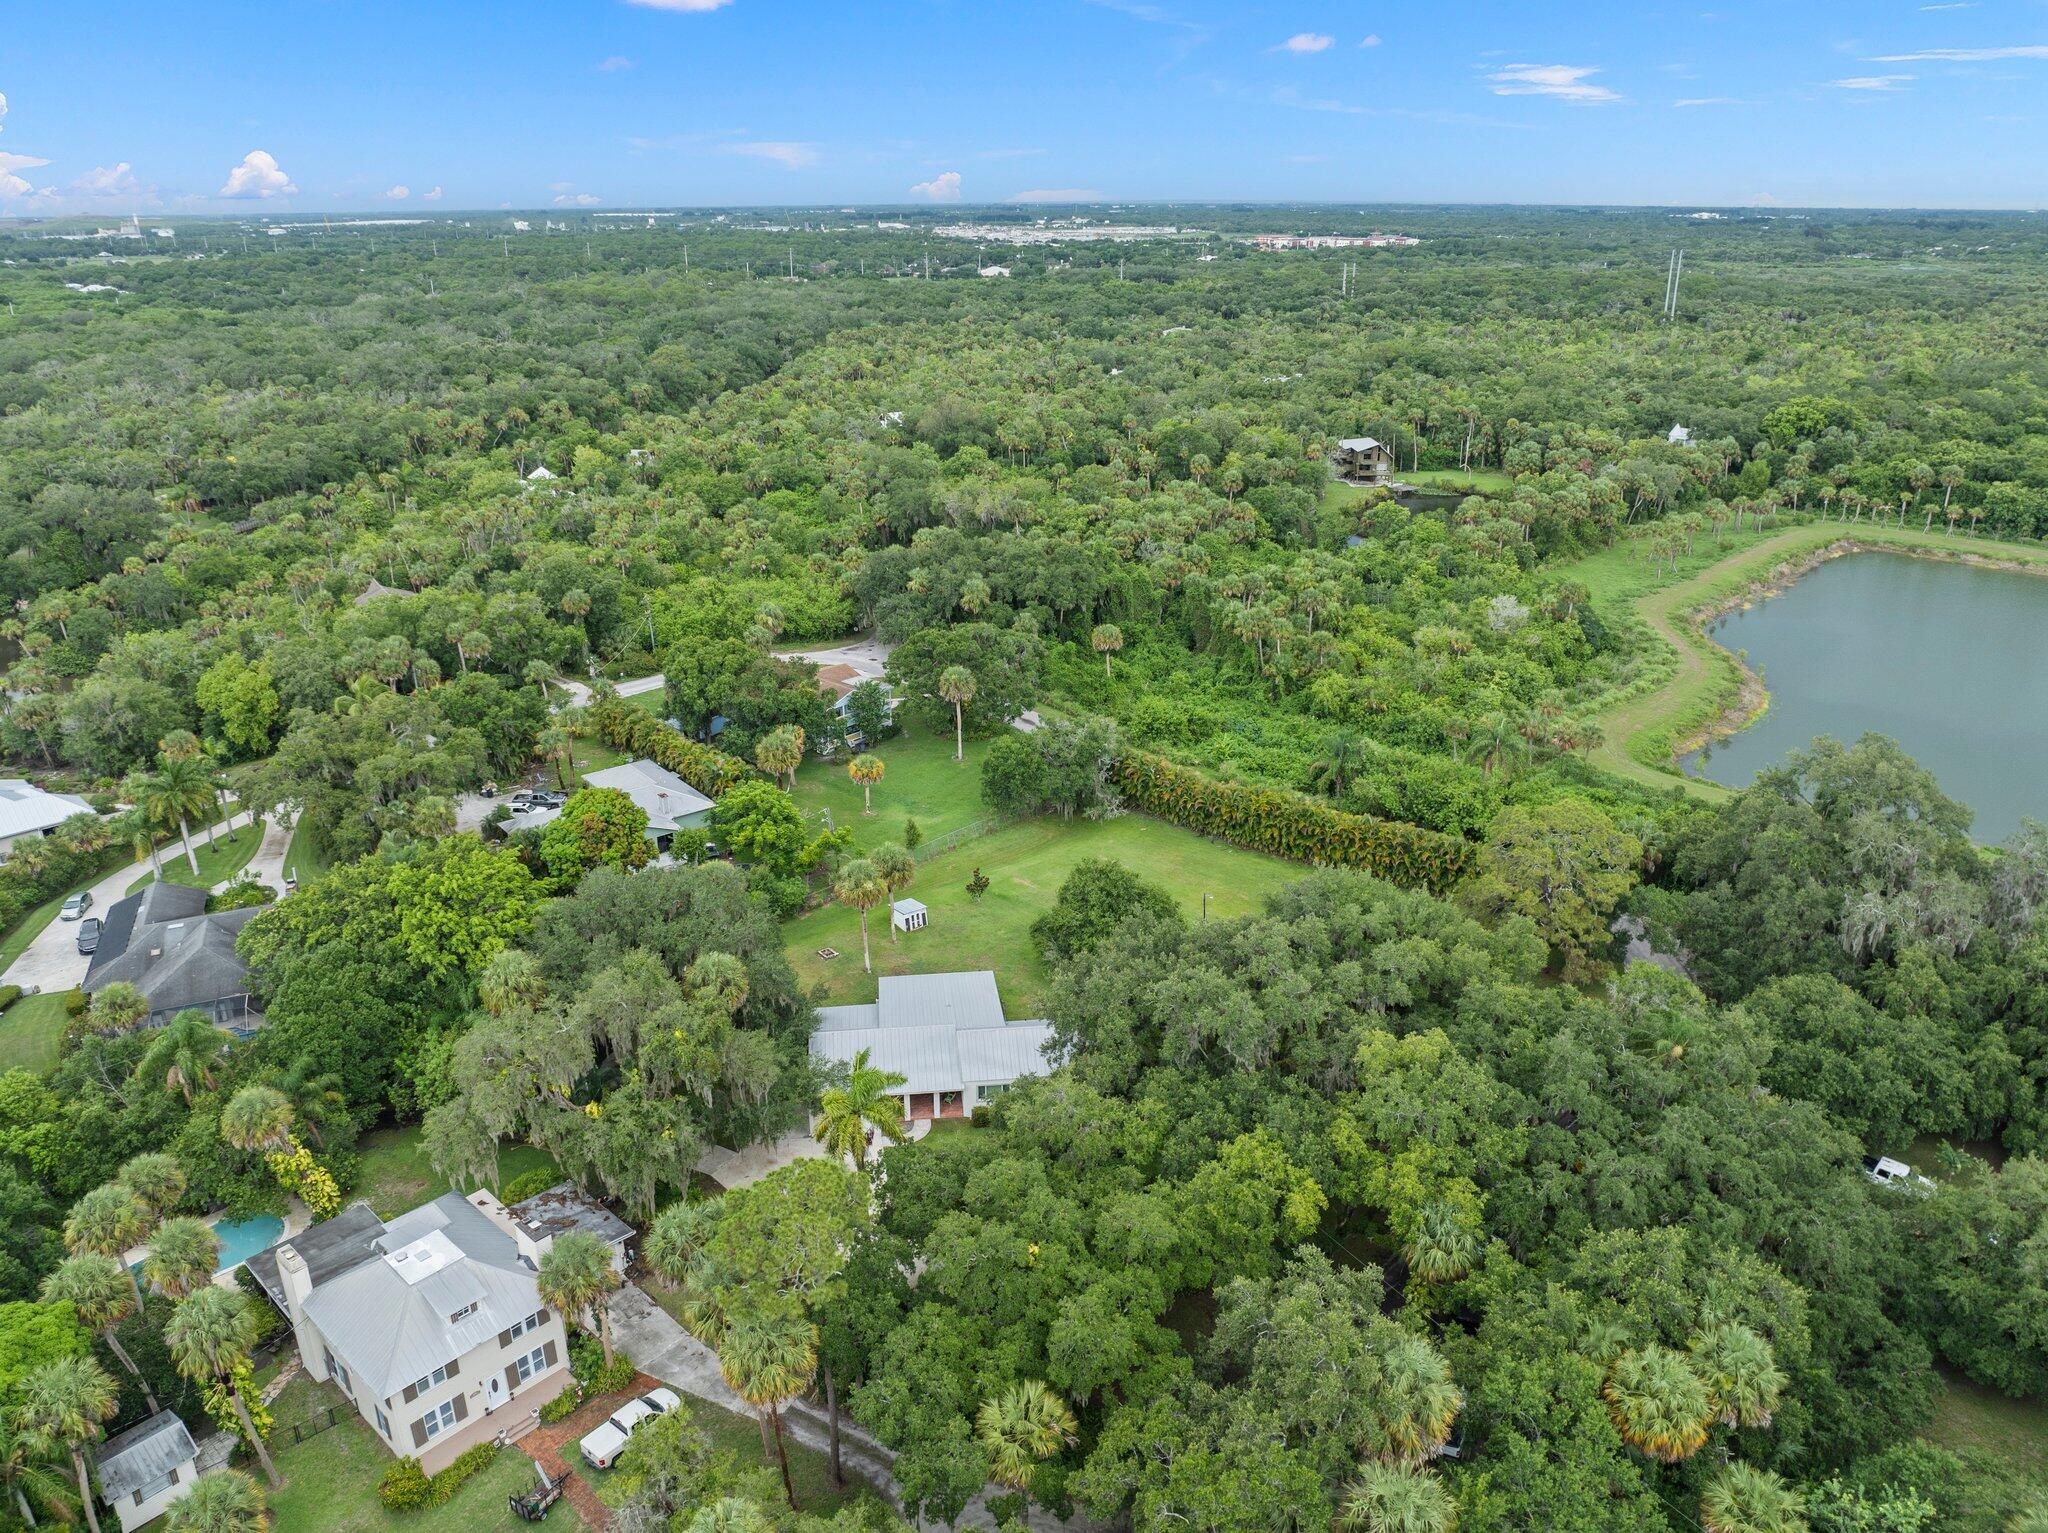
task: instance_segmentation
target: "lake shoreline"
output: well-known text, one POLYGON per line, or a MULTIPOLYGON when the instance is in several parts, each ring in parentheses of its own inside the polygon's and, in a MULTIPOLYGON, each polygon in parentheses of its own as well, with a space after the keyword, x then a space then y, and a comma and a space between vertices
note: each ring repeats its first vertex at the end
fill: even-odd
POLYGON ((1860 553, 1886 553, 1938 563, 1951 563, 2048 579, 2048 550, 2040 560, 1990 556, 1967 548, 1948 549, 1882 539, 1871 540, 1865 534, 1849 532, 1786 560, 1734 593, 1705 600, 1683 613, 1683 620, 1693 634, 1721 651, 1734 666, 1739 678, 1733 698, 1709 721, 1673 741, 1669 763, 1680 775, 1702 781, 1714 781, 1686 770, 1685 759, 1752 726, 1768 712, 1772 697, 1763 679, 1741 654, 1716 639, 1707 626, 1786 592, 1801 579, 1834 560, 1860 553))

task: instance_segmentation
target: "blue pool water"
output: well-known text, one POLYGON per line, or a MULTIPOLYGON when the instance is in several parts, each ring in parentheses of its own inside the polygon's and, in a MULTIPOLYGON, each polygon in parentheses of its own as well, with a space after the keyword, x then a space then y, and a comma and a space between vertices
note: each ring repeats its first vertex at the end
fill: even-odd
POLYGON ((283 1236, 284 1228, 283 1219, 274 1215, 262 1215, 238 1222, 222 1220, 213 1227, 221 1243, 220 1268, 226 1270, 238 1266, 251 1256, 267 1248, 283 1236))

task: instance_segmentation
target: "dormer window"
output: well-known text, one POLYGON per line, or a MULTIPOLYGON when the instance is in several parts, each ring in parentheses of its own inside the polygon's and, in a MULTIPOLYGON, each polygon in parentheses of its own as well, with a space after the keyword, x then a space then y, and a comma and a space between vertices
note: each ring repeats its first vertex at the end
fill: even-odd
POLYGON ((478 1303, 474 1301, 449 1315, 449 1324, 458 1323, 476 1312, 478 1308, 478 1303))

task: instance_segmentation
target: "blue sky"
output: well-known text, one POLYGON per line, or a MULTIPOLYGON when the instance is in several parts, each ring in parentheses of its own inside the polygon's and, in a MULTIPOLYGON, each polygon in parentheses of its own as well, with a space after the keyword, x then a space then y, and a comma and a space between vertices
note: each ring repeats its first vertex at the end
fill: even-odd
POLYGON ((0 41, 0 211, 404 211, 578 206, 1044 200, 1048 194, 1114 199, 1550 202, 2016 207, 2048 206, 2048 0, 1779 0, 1775 3, 1326 3, 1322 0, 588 0, 210 0, 103 0, 89 10, 17 0, 0 41))

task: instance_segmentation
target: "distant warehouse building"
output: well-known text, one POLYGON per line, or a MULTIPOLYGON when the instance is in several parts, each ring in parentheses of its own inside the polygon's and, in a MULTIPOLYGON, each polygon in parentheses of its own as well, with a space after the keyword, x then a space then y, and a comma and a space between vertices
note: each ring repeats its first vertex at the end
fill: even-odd
POLYGON ((961 1117, 1004 1092, 1019 1079, 1044 1074, 1050 1065, 1045 1052, 1054 1035, 1047 1021, 1005 1019, 992 970, 881 978, 875 1004, 822 1007, 809 1050, 819 1064, 849 1064, 864 1050, 872 1066, 905 1077, 896 1092, 910 1121, 961 1117))

